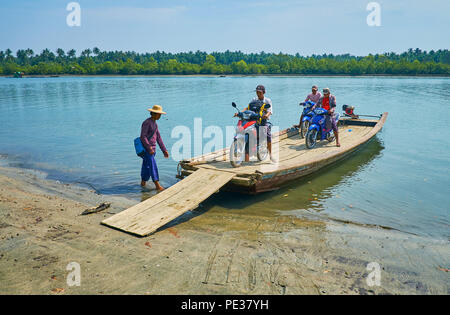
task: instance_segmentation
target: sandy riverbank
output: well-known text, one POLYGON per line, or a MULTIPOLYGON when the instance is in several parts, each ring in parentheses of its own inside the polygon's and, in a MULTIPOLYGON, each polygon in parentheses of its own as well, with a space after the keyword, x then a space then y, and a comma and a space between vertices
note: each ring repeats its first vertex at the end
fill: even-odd
POLYGON ((0 294, 430 294, 449 294, 449 273, 444 270, 448 267, 450 252, 447 240, 433 240, 399 232, 341 223, 286 216, 281 216, 274 220, 244 214, 213 214, 204 208, 191 212, 146 238, 140 238, 111 229, 100 224, 103 219, 132 205, 136 202, 119 196, 99 196, 91 190, 48 180, 29 171, 12 168, 0 168, 0 294), (366 267, 369 262, 378 262, 381 267, 381 286, 368 286, 366 280, 368 273, 366 267), (65 268, 72 261, 81 265, 81 286, 68 287, 66 280, 69 273, 65 268), (82 211, 105 201, 112 202, 112 207, 102 212, 85 216, 78 216, 82 211))

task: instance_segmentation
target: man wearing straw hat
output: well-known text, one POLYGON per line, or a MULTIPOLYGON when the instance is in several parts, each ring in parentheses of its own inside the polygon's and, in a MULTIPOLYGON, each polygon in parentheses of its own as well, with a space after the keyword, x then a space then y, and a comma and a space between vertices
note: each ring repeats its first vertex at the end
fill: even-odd
POLYGON ((142 125, 140 138, 142 143, 146 150, 143 160, 141 171, 141 186, 144 187, 151 176, 157 190, 161 191, 165 189, 159 184, 159 176, 156 162, 154 157, 156 152, 156 142, 157 142, 164 155, 165 158, 169 158, 169 154, 161 138, 156 121, 159 120, 162 114, 166 114, 160 105, 155 105, 151 108, 147 110, 150 112, 151 117, 145 120, 142 125))

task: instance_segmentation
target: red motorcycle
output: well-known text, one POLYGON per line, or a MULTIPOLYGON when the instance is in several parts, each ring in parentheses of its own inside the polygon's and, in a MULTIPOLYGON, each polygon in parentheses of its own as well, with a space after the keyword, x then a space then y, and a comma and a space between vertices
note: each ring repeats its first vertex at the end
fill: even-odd
MULTIPOLYGON (((236 134, 230 148, 230 162, 233 167, 239 167, 243 162, 246 155, 251 156, 257 156, 258 160, 262 161, 266 159, 268 155, 267 145, 263 144, 260 145, 258 134, 257 121, 260 117, 260 115, 250 110, 240 111, 239 110, 236 116, 240 118, 236 128, 236 134)), ((232 106, 237 109, 236 105, 233 101, 232 106)))

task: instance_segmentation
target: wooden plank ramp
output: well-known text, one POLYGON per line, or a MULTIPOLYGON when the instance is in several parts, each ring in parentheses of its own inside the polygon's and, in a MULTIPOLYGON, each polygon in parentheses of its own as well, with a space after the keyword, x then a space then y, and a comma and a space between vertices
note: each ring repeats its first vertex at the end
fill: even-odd
POLYGON ((189 176, 172 186, 152 197, 138 204, 102 221, 102 224, 130 233, 141 236, 145 236, 151 234, 159 228, 188 211, 197 208, 199 204, 230 181, 236 174, 219 170, 203 169, 199 169, 189 176))

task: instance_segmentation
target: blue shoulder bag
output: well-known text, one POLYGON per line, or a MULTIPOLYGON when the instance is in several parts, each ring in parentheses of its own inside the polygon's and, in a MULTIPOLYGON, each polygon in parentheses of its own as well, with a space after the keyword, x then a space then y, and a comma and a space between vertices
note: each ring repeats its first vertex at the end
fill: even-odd
MULTIPOLYGON (((136 153, 139 157, 143 158, 145 155, 146 150, 141 141, 140 137, 136 137, 138 138, 134 139, 134 145, 136 153)), ((153 137, 157 130, 157 127, 151 136, 150 139, 153 137)))
POLYGON ((134 145, 136 153, 139 157, 144 157, 145 153, 145 149, 140 138, 141 137, 136 137, 138 138, 134 139, 134 145))

